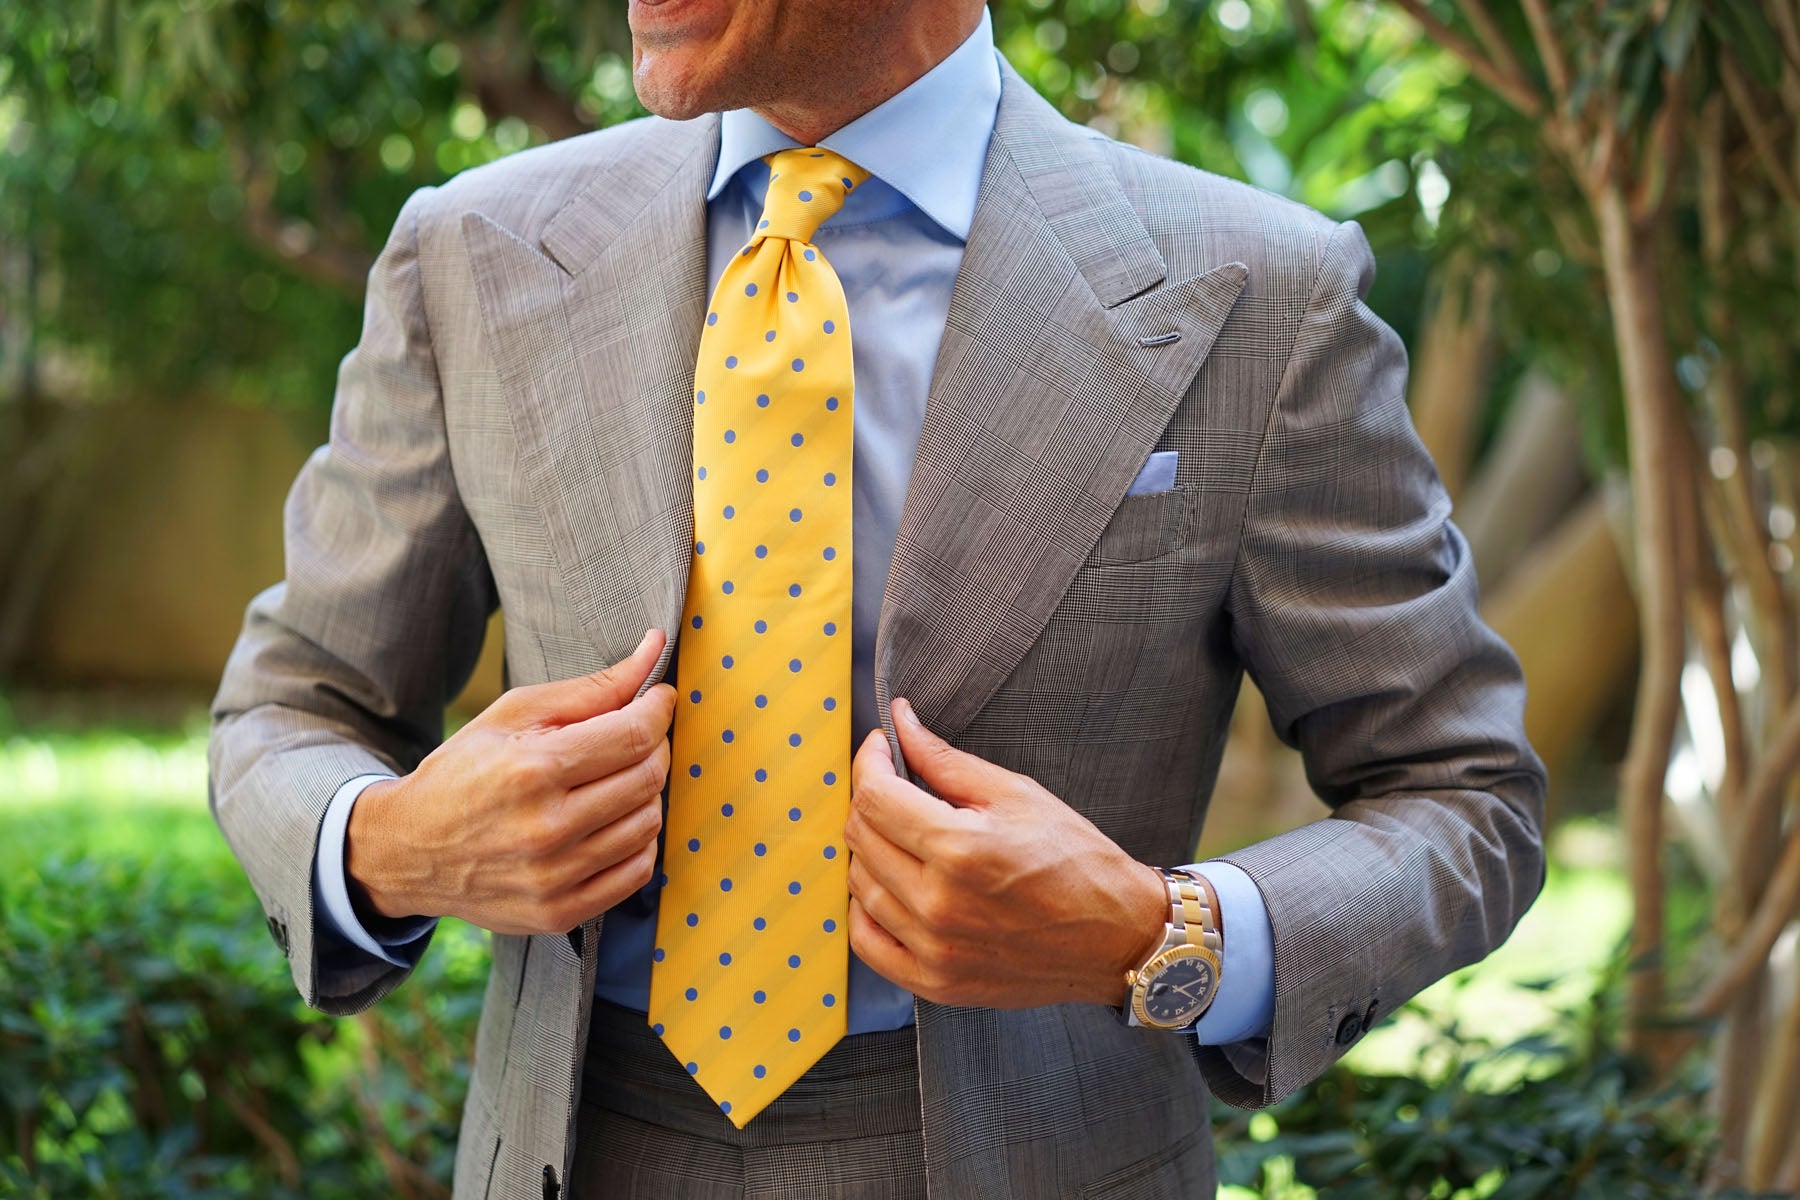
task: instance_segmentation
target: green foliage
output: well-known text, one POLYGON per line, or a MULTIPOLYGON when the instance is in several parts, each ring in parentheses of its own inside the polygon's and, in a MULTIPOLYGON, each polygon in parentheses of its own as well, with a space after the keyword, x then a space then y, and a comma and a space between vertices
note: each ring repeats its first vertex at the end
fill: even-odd
MULTIPOLYGON (((394 1193, 393 1176, 448 1181, 486 959, 484 941, 463 925, 442 928, 418 978, 367 1018, 338 1023, 303 1007, 241 875, 216 837, 205 857, 171 862, 155 858, 152 823, 139 827, 138 853, 96 860, 60 853, 0 878, 0 1194, 28 1197, 355 1197, 394 1193)), ((8 820, 7 836, 20 836, 25 822, 8 820)))
POLYGON ((1355 1073, 1340 1064, 1314 1085, 1269 1111, 1253 1115, 1218 1109, 1221 1182, 1250 1188, 1271 1200, 1294 1200, 1315 1193, 1336 1200, 1679 1200, 1700 1194, 1712 1132, 1702 1112, 1707 1079, 1695 1068, 1657 1089, 1638 1063, 1613 1051, 1597 1000, 1562 1023, 1576 1040, 1534 1035, 1500 1047, 1453 1021, 1432 1019, 1433 1039, 1422 1051, 1422 1060, 1448 1064, 1444 1069, 1408 1074, 1355 1073))

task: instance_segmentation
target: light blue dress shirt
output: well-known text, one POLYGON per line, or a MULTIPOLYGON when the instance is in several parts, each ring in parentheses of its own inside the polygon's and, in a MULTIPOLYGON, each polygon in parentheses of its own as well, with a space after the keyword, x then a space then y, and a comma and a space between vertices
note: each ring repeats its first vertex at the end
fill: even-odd
MULTIPOLYGON (((1002 84, 986 10, 978 27, 952 54, 909 87, 819 143, 867 169, 873 177, 850 194, 843 208, 821 226, 813 239, 843 282, 851 321, 856 396, 853 485, 853 746, 877 723, 873 674, 875 629, 953 285, 971 226, 1002 84)), ((1220 994, 1195 1030, 1203 1042, 1217 1044, 1266 1034, 1273 1012, 1272 932, 1258 888, 1238 867, 1211 861, 1203 869, 1219 894, 1225 941, 1220 994)), ((748 109, 723 114, 718 161, 708 194, 708 268, 712 286, 749 237, 762 209, 770 172, 762 157, 798 144, 748 109)), ((345 832, 355 796, 379 775, 350 780, 334 795, 322 826, 315 877, 322 930, 399 966, 415 958, 430 922, 422 921, 379 941, 362 925, 349 898, 343 867, 345 832)), ((597 996, 640 1012, 647 1009, 659 885, 655 881, 608 912, 598 948, 597 996)), ((880 977, 853 955, 848 980, 848 1032, 900 1029, 915 1019, 911 994, 880 977)), ((1132 489, 1137 493, 1173 486, 1174 454, 1155 454, 1132 489)))

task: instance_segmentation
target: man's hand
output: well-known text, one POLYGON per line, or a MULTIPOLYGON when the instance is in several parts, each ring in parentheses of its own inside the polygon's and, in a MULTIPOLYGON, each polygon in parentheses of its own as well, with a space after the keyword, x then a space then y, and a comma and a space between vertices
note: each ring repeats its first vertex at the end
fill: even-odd
POLYGON ((871 731, 852 763, 852 808, 845 832, 849 849, 849 927, 852 949, 880 975, 926 999, 952 1005, 1015 1008, 1074 1001, 1119 1005, 1125 997, 1124 973, 1139 966, 1160 943, 1169 912, 1167 893, 1154 871, 1130 857, 1082 816, 1030 779, 958 750, 925 729, 906 700, 895 699, 892 708, 902 752, 915 774, 938 793, 935 797, 898 776, 882 731, 871 731))
POLYGON ((662 818, 660 795, 670 763, 669 731, 675 700, 673 689, 663 683, 632 699, 654 665, 667 638, 653 629, 628 658, 597 674, 509 690, 403 778, 370 785, 352 808, 346 851, 346 872, 377 912, 389 917, 452 915, 497 933, 566 932, 617 903, 651 879, 662 818))

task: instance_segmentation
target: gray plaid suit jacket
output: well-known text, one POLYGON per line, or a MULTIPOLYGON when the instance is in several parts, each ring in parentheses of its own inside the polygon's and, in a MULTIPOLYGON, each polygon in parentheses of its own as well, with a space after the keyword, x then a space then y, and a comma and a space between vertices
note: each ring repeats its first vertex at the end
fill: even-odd
MULTIPOLYGON (((905 694, 928 724, 968 750, 1038 779, 1144 862, 1186 862, 1197 842, 1242 671, 1254 674, 1282 737, 1301 748, 1329 817, 1229 856, 1260 885, 1275 931, 1275 1013, 1269 1039, 1221 1050, 1119 1025, 1110 1010, 1076 1005, 999 1012, 919 1004, 917 1032, 929 1180, 933 1197, 1199 1197, 1214 1188, 1207 1090, 1241 1107, 1271 1103, 1316 1077, 1378 1015, 1502 942, 1540 887, 1542 772, 1521 731, 1523 688, 1513 656, 1479 620, 1470 557, 1405 409, 1403 347, 1363 304, 1373 265, 1362 232, 1270 195, 1138 151, 1066 122, 1007 69, 998 121, 938 360, 878 630, 878 703, 905 694), (1180 452, 1175 489, 1126 498, 1127 486, 1154 449, 1180 452)), ((510 682, 566 679, 623 658, 648 626, 677 629, 691 548, 690 385, 706 295, 704 195, 717 147, 717 120, 636 122, 516 155, 412 197, 371 277, 363 337, 343 365, 329 440, 304 467, 286 507, 287 579, 253 600, 216 700, 211 802, 310 1003, 333 1014, 359 1011, 402 982, 407 972, 316 938, 311 868, 321 815, 337 786, 366 771, 409 771, 441 738, 442 709, 471 671, 487 616, 502 605, 510 682)), ((497 936, 456 1164, 456 1197, 552 1197, 566 1175, 601 919, 563 936, 497 936)))

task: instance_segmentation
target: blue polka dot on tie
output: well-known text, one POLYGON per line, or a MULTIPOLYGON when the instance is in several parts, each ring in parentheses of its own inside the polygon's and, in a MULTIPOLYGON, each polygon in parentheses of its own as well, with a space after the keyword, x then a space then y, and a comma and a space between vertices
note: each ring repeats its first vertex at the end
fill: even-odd
POLYGON ((853 189, 854 184, 850 177, 842 177, 842 183, 847 191, 853 189))
POLYGON ((759 990, 754 992, 752 998, 754 1003, 758 1004, 762 1004, 767 1000, 766 992, 759 990))
POLYGON ((765 342, 773 342, 776 337, 776 331, 770 330, 765 333, 765 342))
POLYGON ((801 743, 801 734, 794 733, 789 736, 788 740, 790 747, 798 747, 801 743))
POLYGON ((697 614, 691 619, 691 626, 696 629, 701 628, 703 623, 703 618, 697 614))
POLYGON ((730 655, 724 655, 721 660, 722 667, 726 669, 731 669, 734 664, 734 658, 730 655))
POLYGON ((837 847, 827 845, 823 850, 823 855, 826 860, 834 860, 837 855, 837 847))
POLYGON ((816 258, 816 253, 813 249, 808 249, 803 252, 803 257, 808 261, 814 261, 816 258))
POLYGON ((734 589, 734 582, 727 580, 722 583, 722 589, 723 593, 729 595, 733 593, 734 589))
POLYGON ((753 1076, 759 1079, 765 1077, 766 1073, 766 1066, 759 1064, 753 1068, 753 1076))
POLYGON ((801 1030, 794 1028, 788 1031, 788 1040, 793 1043, 797 1043, 801 1038, 801 1030))
POLYGON ((768 219, 764 219, 759 222, 758 229, 766 228, 770 225, 770 221, 768 219))
POLYGON ((797 807, 789 809, 788 815, 790 822, 796 822, 800 820, 802 816, 802 810, 797 807))
POLYGON ((665 960, 666 954, 663 948, 657 947, 653 952, 653 961, 659 963, 665 960))
MULTIPOLYGON (((706 468, 703 466, 698 468, 697 473, 698 480, 705 480, 707 476, 706 468)), ((700 552, 705 552, 702 548, 700 552)))
POLYGON ((836 481, 835 473, 827 473, 823 478, 824 486, 834 486, 836 481))
POLYGON ((723 966, 731 965, 732 957, 729 952, 721 952, 719 956, 719 963, 723 966))
POLYGON ((753 846, 753 853, 759 857, 766 855, 767 851, 767 847, 765 843, 759 842, 753 846))
POLYGON ((803 202, 810 202, 813 198, 810 190, 801 190, 798 194, 798 199, 803 202))
POLYGON ((728 505, 722 509, 722 514, 725 519, 732 519, 735 515, 735 510, 734 506, 728 505))
POLYGON ((753 926, 757 931, 761 931, 765 929, 767 924, 764 918, 759 916, 753 920, 753 926))
POLYGON ((734 731, 727 729, 722 732, 722 740, 728 744, 734 741, 734 731))
POLYGON ((792 597, 796 598, 800 596, 802 590, 800 584, 791 584, 788 590, 788 594, 792 597))
POLYGON ((823 706, 826 711, 834 711, 836 707, 836 698, 828 697, 823 700, 823 706))
POLYGON ((838 408, 839 402, 837 397, 828 397, 825 403, 828 411, 834 411, 838 408))
POLYGON ((769 472, 765 469, 759 468, 756 473, 756 478, 759 483, 766 483, 769 478, 769 472))
POLYGON ((653 1033, 660 1037, 664 1031, 664 1025, 659 1022, 652 1025, 653 1033))
POLYGON ((766 707, 768 702, 767 696, 763 694, 758 694, 754 699, 755 706, 760 709, 766 707))
POLYGON ((701 842, 696 838, 690 838, 686 846, 690 852, 697 852, 700 848, 701 842))
POLYGON ((826 547, 823 551, 823 556, 826 561, 833 561, 837 555, 834 547, 826 547))
POLYGON ((801 660, 797 659, 790 660, 789 667, 790 672, 797 673, 801 671, 802 667, 801 660))
POLYGON ((800 372, 804 370, 805 365, 803 359, 797 358, 792 361, 792 369, 796 372, 800 372))
POLYGON ((734 430, 727 429, 724 433, 724 441, 728 444, 734 443, 736 439, 736 434, 734 430))
POLYGON ((759 394, 756 398, 756 402, 759 407, 768 407, 770 403, 770 397, 766 394, 759 394))
POLYGON ((766 633, 768 627, 766 621, 759 619, 755 623, 753 627, 758 634, 766 633))
POLYGON ((686 1071, 691 1075, 697 1074, 698 1068, 697 1064, 691 1061, 686 1064, 686 1071))
POLYGON ((786 292, 786 297, 789 302, 797 302, 799 298, 797 293, 792 291, 786 292))
POLYGON ((692 764, 689 768, 690 777, 697 778, 701 775, 702 769, 699 764, 692 764))
MULTIPOLYGON (((733 885, 733 880, 729 878, 723 878, 720 882, 720 890, 726 892, 731 892, 733 885)), ((722 963, 729 963, 729 955, 722 955, 721 958, 722 963)))
POLYGON ((827 918, 823 923, 823 931, 829 934, 835 932, 837 925, 835 920, 827 918))
POLYGON ((720 1109, 721 1113, 727 1115, 731 1112, 732 1106, 730 1101, 722 1101, 720 1104, 720 1109))
MULTIPOLYGON (((788 886, 789 895, 798 895, 802 891, 799 881, 793 881, 788 886)), ((796 960, 791 960, 790 965, 798 966, 797 957, 796 960)))
POLYGON ((716 325, 718 318, 717 313, 709 313, 706 322, 708 326, 712 326, 716 325))
POLYGON ((754 777, 757 782, 766 782, 767 778, 767 773, 765 769, 759 768, 754 772, 754 777))
MULTIPOLYGON (((719 1032, 720 1039, 727 1040, 732 1036, 732 1029, 728 1026, 721 1026, 719 1032)), ((726 1108, 730 1107, 727 1103, 726 1108)))
POLYGON ((823 324, 823 331, 827 334, 835 333, 835 322, 831 320, 826 320, 823 324))
POLYGON ((826 993, 822 998, 822 1002, 825 1007, 834 1007, 836 1003, 836 998, 834 994, 830 993, 826 993))
POLYGON ((697 927, 699 920, 697 913, 689 913, 686 917, 686 924, 690 927, 697 927))
POLYGON ((794 447, 800 447, 804 442, 804 436, 799 433, 794 433, 790 439, 791 443, 794 447))
POLYGON ((697 689, 690 691, 690 700, 694 703, 699 703, 702 698, 702 693, 697 689))
POLYGON ((791 522, 799 522, 802 518, 803 514, 800 508, 790 509, 789 517, 791 522))
MULTIPOLYGON (((801 958, 797 955, 790 955, 787 961, 790 968, 798 968, 801 964, 801 958)), ((796 890, 799 885, 791 885, 790 890, 796 890)))
POLYGON ((734 806, 728 802, 721 805, 721 815, 728 818, 732 816, 734 812, 734 806))
POLYGON ((697 989, 693 987, 686 988, 685 996, 689 1001, 693 1001, 697 999, 698 995, 697 989))
POLYGON ((755 549, 755 556, 760 559, 767 557, 768 549, 766 545, 759 544, 755 549))
POLYGON ((705 391, 698 391, 696 395, 696 402, 699 404, 705 404, 705 391))
POLYGON ((828 622, 823 626, 823 631, 826 636, 831 636, 835 635, 837 628, 835 622, 828 622))
POLYGON ((748 283, 745 288, 745 294, 752 297, 757 294, 757 285, 754 283, 748 283))
POLYGON ((733 355, 727 357, 725 361, 725 365, 727 369, 734 369, 738 364, 738 360, 737 356, 733 355))
POLYGON ((827 771, 822 778, 825 785, 830 786, 835 784, 837 780, 836 772, 827 771))

